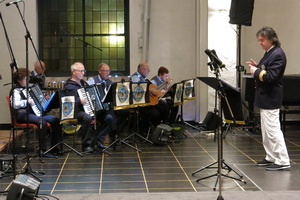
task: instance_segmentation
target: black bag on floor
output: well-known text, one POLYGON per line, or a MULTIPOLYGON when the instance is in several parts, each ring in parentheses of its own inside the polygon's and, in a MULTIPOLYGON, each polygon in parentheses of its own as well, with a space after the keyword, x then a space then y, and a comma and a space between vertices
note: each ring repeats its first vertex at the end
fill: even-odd
POLYGON ((155 129, 153 132, 152 137, 152 141, 154 144, 161 145, 166 145, 171 137, 172 132, 173 128, 165 124, 159 124, 155 129))

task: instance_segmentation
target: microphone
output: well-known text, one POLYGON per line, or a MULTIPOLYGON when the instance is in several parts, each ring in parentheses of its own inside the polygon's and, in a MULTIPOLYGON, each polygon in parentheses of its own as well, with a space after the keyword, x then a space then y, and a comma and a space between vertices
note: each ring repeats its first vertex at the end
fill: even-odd
POLYGON ((213 63, 215 63, 221 68, 225 68, 225 64, 223 64, 223 63, 218 57, 216 54, 215 50, 212 50, 206 49, 205 52, 209 57, 213 63))
POLYGON ((17 0, 13 2, 10 2, 6 3, 6 6, 11 6, 9 5, 20 3, 18 2, 23 2, 25 0, 17 0))

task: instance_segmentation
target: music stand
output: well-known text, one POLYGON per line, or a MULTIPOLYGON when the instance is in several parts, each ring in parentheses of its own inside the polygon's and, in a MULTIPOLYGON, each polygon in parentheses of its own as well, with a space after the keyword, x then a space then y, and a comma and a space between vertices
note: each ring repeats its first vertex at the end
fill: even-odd
MULTIPOLYGON (((118 110, 130 108, 132 107, 132 102, 131 91, 130 82, 128 81, 125 81, 121 82, 115 82, 111 84, 107 92, 102 101, 104 103, 113 103, 114 107, 114 110, 118 110)), ((131 134, 130 137, 129 136, 124 139, 119 139, 119 138, 113 142, 104 149, 101 151, 106 152, 109 148, 113 147, 118 144, 122 143, 137 151, 141 152, 141 150, 133 146, 127 142, 126 142, 128 138, 131 138, 131 134)))
MULTIPOLYGON (((52 95, 45 107, 45 109, 49 109, 60 108, 60 113, 61 119, 62 121, 67 120, 74 120, 76 116, 71 113, 76 113, 75 108, 75 96, 74 92, 76 92, 76 90, 59 90, 52 94, 52 95), (61 95, 64 94, 65 96, 61 95)), ((43 155, 45 155, 51 151, 53 149, 59 145, 60 145, 62 152, 63 150, 63 146, 65 146, 76 153, 82 157, 84 155, 63 141, 63 131, 62 134, 60 141, 56 144, 43 153, 43 155)))
MULTIPOLYGON (((199 131, 201 131, 201 129, 187 122, 183 119, 183 103, 188 101, 190 100, 194 100, 195 98, 194 84, 195 78, 191 79, 181 81, 182 85, 182 103, 180 105, 180 119, 182 123, 195 129, 199 131)), ((188 137, 185 135, 184 133, 185 137, 188 137)))
POLYGON ((222 110, 222 101, 226 100, 225 101, 227 107, 232 119, 235 121, 235 119, 226 95, 226 91, 228 91, 230 87, 228 87, 228 84, 217 77, 218 78, 212 77, 197 77, 197 78, 211 87, 217 91, 217 93, 218 97, 214 97, 217 98, 221 101, 221 103, 219 103, 219 110, 215 110, 219 116, 219 121, 220 119, 218 126, 215 131, 218 135, 218 160, 193 172, 192 175, 194 175, 199 172, 205 169, 211 168, 213 165, 218 164, 218 168, 217 173, 201 178, 197 179, 196 181, 198 182, 205 179, 210 178, 217 175, 217 179, 215 185, 213 189, 216 190, 216 186, 219 180, 220 184, 221 175, 222 176, 246 183, 247 182, 242 179, 243 175, 240 174, 227 164, 224 158, 223 157, 223 149, 222 132, 221 134, 222 128, 222 115, 221 117, 222 110), (228 174, 231 170, 232 171, 240 178, 233 177, 222 173, 221 170, 223 169, 228 170, 228 174))

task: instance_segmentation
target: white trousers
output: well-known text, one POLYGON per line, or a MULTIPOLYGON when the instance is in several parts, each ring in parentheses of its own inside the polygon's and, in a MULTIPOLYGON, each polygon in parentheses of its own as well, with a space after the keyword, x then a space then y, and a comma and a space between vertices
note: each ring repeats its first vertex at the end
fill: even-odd
POLYGON ((263 144, 264 148, 266 152, 266 156, 265 159, 279 165, 290 165, 290 162, 283 134, 281 130, 279 116, 279 109, 260 109, 261 124, 261 128, 263 144))

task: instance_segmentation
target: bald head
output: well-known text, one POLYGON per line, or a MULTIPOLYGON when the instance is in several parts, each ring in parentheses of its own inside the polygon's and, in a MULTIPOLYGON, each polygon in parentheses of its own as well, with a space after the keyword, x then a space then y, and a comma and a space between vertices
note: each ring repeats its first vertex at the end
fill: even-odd
POLYGON ((36 61, 34 64, 35 71, 39 74, 37 75, 43 75, 46 69, 45 64, 43 61, 36 61))
POLYGON ((139 62, 138 68, 139 69, 137 69, 139 73, 143 75, 144 77, 148 77, 146 76, 148 75, 150 71, 150 67, 148 63, 146 62, 141 62, 140 64, 139 62))

